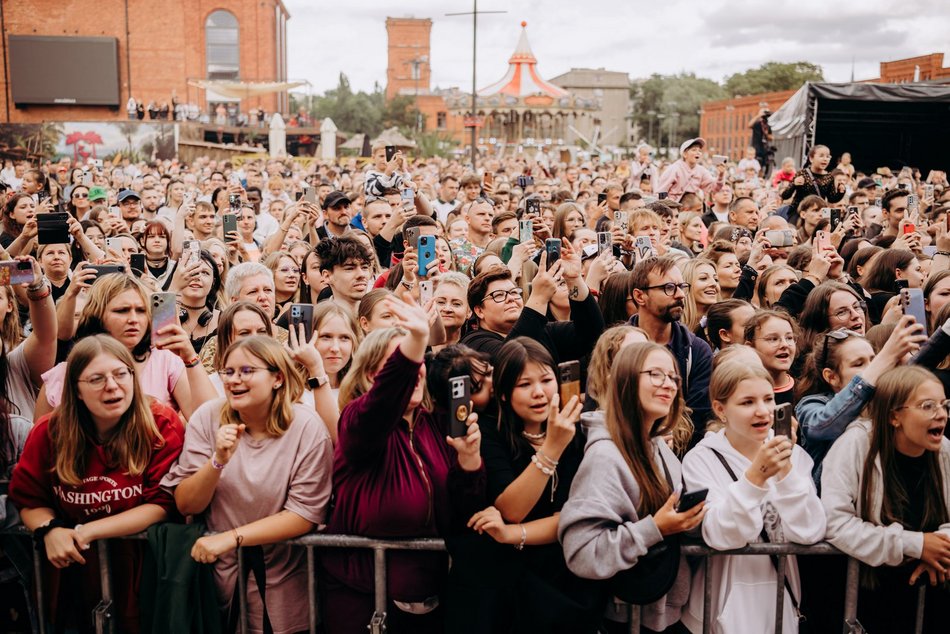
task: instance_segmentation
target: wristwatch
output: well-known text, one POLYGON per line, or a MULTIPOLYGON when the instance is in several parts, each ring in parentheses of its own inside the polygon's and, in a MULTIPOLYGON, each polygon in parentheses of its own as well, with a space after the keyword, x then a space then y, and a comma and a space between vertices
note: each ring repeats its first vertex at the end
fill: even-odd
POLYGON ((308 378, 307 382, 308 386, 311 390, 320 388, 325 385, 329 383, 329 375, 324 375, 319 377, 314 377, 308 378))

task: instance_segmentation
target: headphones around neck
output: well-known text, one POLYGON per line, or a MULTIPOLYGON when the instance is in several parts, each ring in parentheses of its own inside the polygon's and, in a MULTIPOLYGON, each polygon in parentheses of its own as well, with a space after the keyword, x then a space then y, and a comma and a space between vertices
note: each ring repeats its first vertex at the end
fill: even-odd
MULTIPOLYGON (((197 317, 197 326, 202 327, 206 326, 211 321, 213 317, 212 311, 206 309, 197 317)), ((190 321, 190 314, 188 310, 184 308, 182 308, 179 313, 181 325, 184 326, 190 321)))

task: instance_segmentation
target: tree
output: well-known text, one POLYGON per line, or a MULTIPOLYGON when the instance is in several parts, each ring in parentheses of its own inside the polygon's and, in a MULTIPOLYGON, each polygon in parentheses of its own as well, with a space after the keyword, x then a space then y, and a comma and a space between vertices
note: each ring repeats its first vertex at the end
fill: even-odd
POLYGON ((682 140, 699 135, 699 113, 702 103, 727 97, 725 91, 713 80, 697 77, 693 72, 666 76, 655 74, 648 79, 631 87, 631 98, 634 104, 634 121, 638 128, 640 137, 657 146, 676 145, 682 140), (670 137, 671 122, 672 120, 672 141, 670 137))
POLYGON ((768 62, 757 68, 734 74, 727 78, 724 84, 725 89, 729 96, 734 97, 770 92, 774 92, 797 89, 806 82, 823 81, 823 72, 820 66, 807 62, 800 61, 793 63, 768 62))

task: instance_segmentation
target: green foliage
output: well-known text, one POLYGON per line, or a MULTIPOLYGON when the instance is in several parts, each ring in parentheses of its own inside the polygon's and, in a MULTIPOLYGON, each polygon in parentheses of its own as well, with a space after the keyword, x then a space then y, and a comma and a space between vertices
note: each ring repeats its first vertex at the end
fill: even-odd
POLYGON ((451 152, 458 144, 448 133, 436 131, 428 131, 414 136, 417 145, 416 150, 412 153, 424 157, 431 157, 436 156, 445 158, 449 156, 451 152))
POLYGON ((640 136, 655 146, 660 146, 668 144, 677 145, 680 140, 697 136, 699 131, 699 111, 703 102, 725 98, 727 94, 714 80, 697 77, 693 72, 666 76, 655 74, 648 79, 631 87, 631 97, 634 107, 634 122, 640 130, 640 136), (669 140, 671 121, 673 121, 673 142, 669 140), (649 134, 652 120, 652 136, 648 139, 649 134), (664 114, 662 120, 657 118, 657 114, 664 114))
POLYGON ((331 118, 342 133, 364 133, 374 137, 381 133, 384 129, 395 126, 408 136, 416 128, 418 114, 411 96, 399 96, 387 102, 383 88, 377 84, 372 92, 353 92, 346 74, 341 73, 337 87, 328 91, 321 96, 315 96, 310 104, 307 97, 291 93, 291 111, 295 113, 300 106, 307 108, 313 120, 318 122, 327 117, 331 118))
POLYGON ((819 65, 801 61, 793 63, 768 62, 757 68, 734 74, 726 79, 724 86, 728 96, 733 97, 763 93, 797 89, 806 82, 823 81, 823 71, 819 65))

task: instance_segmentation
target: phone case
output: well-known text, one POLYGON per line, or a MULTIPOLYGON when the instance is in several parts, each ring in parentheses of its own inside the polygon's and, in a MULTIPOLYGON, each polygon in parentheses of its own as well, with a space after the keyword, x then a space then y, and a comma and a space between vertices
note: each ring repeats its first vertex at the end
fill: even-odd
POLYGON ((36 216, 37 226, 37 236, 38 244, 68 244, 70 240, 69 235, 67 222, 69 214, 64 212, 56 212, 52 213, 39 214, 36 216))
POLYGON ((130 255, 129 260, 131 269, 137 271, 144 273, 146 266, 146 258, 145 254, 141 253, 135 253, 130 255))
POLYGON ((540 200, 536 199, 530 199, 525 201, 525 211, 527 214, 536 215, 540 215, 540 200))
POLYGON ((614 222, 626 233, 628 229, 628 216, 626 212, 620 211, 614 211, 614 222))
POLYGON ((177 295, 173 293, 155 293, 151 295, 152 320, 151 327, 151 339, 154 346, 160 338, 158 331, 170 325, 178 323, 177 295))
POLYGON ((783 435, 791 438, 791 405, 787 403, 776 406, 773 416, 773 431, 774 435, 783 435))
POLYGON ((545 249, 547 257, 546 260, 546 268, 549 269, 560 259, 561 251, 561 239, 550 238, 545 241, 545 249))
POLYGON ((519 223, 520 242, 529 242, 533 240, 533 220, 520 220, 519 223))
POLYGON ((0 262, 0 286, 4 286, 20 284, 32 284, 35 280, 33 273, 32 265, 28 262, 14 260, 0 262))
POLYGON ((560 384, 559 391, 559 400, 561 409, 573 396, 580 397, 580 367, 578 361, 569 361, 558 364, 558 371, 560 384))
POLYGON ((918 324, 923 324, 926 333, 927 327, 927 320, 923 293, 922 289, 914 288, 905 288, 900 290, 902 311, 906 315, 912 315, 918 324))
POLYGON ((420 280, 419 284, 420 292, 420 302, 424 305, 432 299, 434 293, 433 282, 432 280, 420 280))
POLYGON ((686 512, 705 500, 708 495, 708 488, 704 488, 693 491, 684 492, 677 503, 676 511, 679 513, 686 512))
POLYGON ((222 227, 225 240, 228 240, 228 233, 237 231, 237 218, 236 214, 227 213, 222 215, 222 227))
POLYGON ((418 242, 418 276, 428 276, 428 265, 436 259, 435 246, 435 236, 420 236, 418 242))
POLYGON ((598 254, 603 252, 612 250, 612 234, 609 232, 598 232, 597 236, 598 240, 598 254))
POLYGON ((636 238, 636 243, 637 257, 638 261, 646 258, 651 257, 653 251, 652 240, 647 236, 640 236, 636 238))
POLYGON ((302 323, 304 327, 306 341, 310 341, 312 337, 313 323, 313 312, 314 308, 312 304, 292 304, 290 308, 290 325, 296 332, 299 330, 297 326, 302 323))
POLYGON ((419 227, 411 227, 404 230, 404 239, 405 243, 411 247, 418 248, 418 243, 420 235, 420 231, 419 227))
POLYGON ((466 436, 467 430, 466 422, 470 413, 471 381, 469 376, 449 377, 451 399, 449 411, 450 425, 450 435, 455 438, 466 436))
POLYGON ((386 162, 391 161, 395 155, 396 151, 396 146, 385 146, 385 156, 386 162))

